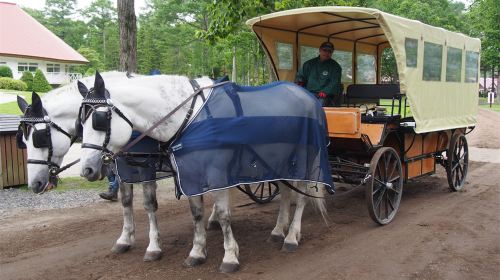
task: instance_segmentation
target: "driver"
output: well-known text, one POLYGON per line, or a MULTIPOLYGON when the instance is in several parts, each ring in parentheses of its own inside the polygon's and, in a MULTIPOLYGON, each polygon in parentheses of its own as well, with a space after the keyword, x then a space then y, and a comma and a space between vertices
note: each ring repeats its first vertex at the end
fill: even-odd
POLYGON ((340 106, 341 88, 341 74, 342 70, 340 65, 336 61, 332 59, 332 54, 334 50, 334 45, 330 42, 327 41, 322 43, 319 48, 319 56, 305 62, 297 74, 295 80, 297 84, 304 87, 315 95, 319 99, 323 106, 340 106))

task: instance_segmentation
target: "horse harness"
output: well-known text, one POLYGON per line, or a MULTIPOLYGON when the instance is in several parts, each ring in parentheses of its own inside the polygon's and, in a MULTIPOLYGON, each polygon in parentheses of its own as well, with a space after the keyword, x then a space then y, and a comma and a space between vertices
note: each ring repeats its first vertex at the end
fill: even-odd
POLYGON ((54 184, 57 180, 57 174, 68 168, 70 166, 62 168, 57 164, 52 161, 53 149, 53 144, 51 138, 51 128, 58 130, 70 139, 72 144, 76 141, 77 137, 73 136, 52 121, 44 110, 44 117, 21 117, 20 123, 16 137, 18 148, 23 149, 27 148, 22 139, 23 135, 26 141, 30 133, 31 128, 33 128, 32 138, 33 146, 36 148, 48 148, 48 155, 47 160, 27 159, 27 164, 38 164, 47 165, 49 169, 49 180, 54 184), (35 124, 45 124, 45 128, 41 129, 36 128, 35 124))
MULTIPOLYGON (((190 100, 192 100, 191 104, 181 126, 177 132, 168 143, 170 143, 172 139, 176 139, 185 127, 192 116, 197 97, 200 96, 204 102, 206 97, 203 94, 203 90, 215 87, 228 82, 223 82, 204 87, 200 87, 195 80, 190 80, 194 93, 189 96, 169 113, 163 117, 152 126, 135 139, 130 142, 116 153, 111 152, 107 147, 109 143, 111 132, 111 125, 112 111, 115 112, 133 128, 132 122, 115 106, 110 98, 109 92, 105 89, 105 99, 101 98, 84 98, 81 105, 79 115, 77 122, 77 131, 82 129, 83 125, 92 114, 92 126, 94 130, 105 132, 105 140, 101 146, 89 143, 82 143, 82 148, 88 148, 102 151, 102 156, 103 164, 109 164, 117 158, 122 155, 146 136, 154 129, 171 116, 190 100), (106 107, 106 111, 96 111, 101 107, 106 107)), ((93 87, 87 95, 88 97, 93 91, 93 87)), ((167 146, 166 144, 161 146, 167 146)))

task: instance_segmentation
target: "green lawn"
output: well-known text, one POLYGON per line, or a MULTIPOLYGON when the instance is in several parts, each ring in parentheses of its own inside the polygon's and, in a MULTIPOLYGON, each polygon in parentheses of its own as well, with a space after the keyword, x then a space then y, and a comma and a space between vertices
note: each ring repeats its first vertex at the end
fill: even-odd
POLYGON ((500 112, 500 104, 496 103, 492 104, 491 109, 487 102, 487 98, 484 98, 480 97, 479 100, 479 107, 482 108, 498 112, 500 112))
MULTIPOLYGON (((87 181, 85 178, 77 177, 66 177, 64 178, 60 178, 57 188, 52 190, 58 192, 65 192, 71 190, 88 190, 92 189, 101 190, 106 190, 108 186, 108 182, 106 179, 98 181, 92 182, 87 181)), ((22 185, 19 189, 27 191, 32 191, 28 189, 27 185, 22 185)))
MULTIPOLYGON (((18 107, 17 102, 15 101, 13 102, 12 102, 0 104, 0 114, 5 114, 20 115, 22 114, 18 107)), ((3 93, 15 95, 19 95, 23 96, 31 105, 31 92, 25 91, 24 91, 2 90, 0 91, 3 93)), ((42 96, 45 95, 43 94, 45 93, 38 94, 42 96)))

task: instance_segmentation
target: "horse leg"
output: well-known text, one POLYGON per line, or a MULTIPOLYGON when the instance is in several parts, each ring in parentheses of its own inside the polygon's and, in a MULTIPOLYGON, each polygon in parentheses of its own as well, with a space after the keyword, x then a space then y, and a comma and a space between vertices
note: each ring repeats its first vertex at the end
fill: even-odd
POLYGON ((149 244, 143 259, 145 261, 152 261, 159 260, 162 255, 162 251, 160 245, 161 241, 160 240, 158 226, 155 212, 157 211, 158 207, 156 196, 156 192, 157 186, 156 182, 148 182, 142 184, 143 188, 143 193, 144 199, 143 203, 144 207, 148 214, 149 224, 149 244))
POLYGON ((120 182, 119 187, 121 194, 121 199, 123 210, 123 225, 122 232, 112 249, 113 252, 118 253, 123 253, 128 251, 131 247, 135 241, 135 226, 133 214, 133 186, 134 185, 120 182))
POLYGON ((280 201, 280 205, 279 212, 276 225, 272 231, 269 240, 270 241, 283 243, 285 236, 285 231, 288 227, 289 223, 290 205, 290 198, 291 190, 285 185, 279 182, 280 188, 280 195, 281 193, 280 201))
MULTIPOLYGON (((294 215, 288 234, 285 239, 282 249, 282 251, 289 252, 296 251, 299 242, 301 238, 301 221, 304 209, 309 199, 313 201, 315 206, 318 210, 326 223, 326 211, 325 200, 322 198, 309 198, 297 192, 296 197, 296 207, 294 215)), ((296 187, 303 191, 305 193, 310 193, 309 189, 310 190, 317 189, 312 195, 319 197, 324 197, 324 186, 319 186, 316 188, 308 188, 307 183, 298 183, 296 187)))
POLYGON ((217 219, 216 208, 216 204, 214 203, 212 208, 212 212, 208 220, 207 226, 207 230, 211 230, 220 229, 220 225, 217 219))
MULTIPOLYGON (((291 252, 296 251, 297 247, 301 237, 301 221, 304 208, 307 203, 306 195, 298 194, 296 196, 296 207, 293 219, 283 245, 282 251, 291 252)), ((298 188, 305 192, 306 188, 300 182, 298 188)))
POLYGON ((184 262, 185 266, 192 267, 197 266, 205 262, 207 254, 206 243, 206 232, 203 219, 204 214, 203 197, 201 196, 197 196, 195 197, 189 197, 189 202, 194 224, 194 231, 193 246, 188 256, 184 262))
POLYGON ((239 248, 237 243, 233 235, 231 227, 230 199, 230 194, 228 190, 222 190, 213 193, 215 198, 215 213, 221 227, 224 238, 224 246, 225 252, 224 256, 223 261, 219 269, 222 272, 227 273, 236 272, 239 268, 239 263, 238 259, 239 253, 239 248))

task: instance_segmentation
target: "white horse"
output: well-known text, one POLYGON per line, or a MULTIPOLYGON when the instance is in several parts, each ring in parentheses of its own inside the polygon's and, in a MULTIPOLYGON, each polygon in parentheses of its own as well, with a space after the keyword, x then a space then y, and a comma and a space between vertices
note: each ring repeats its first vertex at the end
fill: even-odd
MULTIPOLYGON (((23 114, 29 109, 31 117, 42 117, 46 113, 49 117, 51 122, 61 128, 63 132, 51 126, 50 133, 50 139, 52 146, 52 155, 50 161, 58 166, 62 164, 63 158, 69 150, 71 143, 71 137, 76 136, 75 124, 82 98, 78 91, 76 82, 70 84, 53 90, 43 97, 43 102, 37 94, 33 93, 32 99, 33 103, 29 105, 23 98, 18 97, 18 104, 23 114), (71 136, 69 138, 64 132, 71 136)), ((157 186, 156 182, 142 183, 144 198, 144 207, 149 217, 149 243, 144 256, 144 261, 152 261, 160 259, 162 254, 156 215, 157 207, 156 190, 157 186)), ((121 234, 111 250, 116 253, 123 253, 129 250, 135 241, 135 226, 133 214, 133 185, 120 182, 120 189, 124 223, 121 234)), ((28 164, 28 185, 35 193, 39 193, 46 189, 49 183, 49 165, 41 163, 28 164)), ((33 142, 33 134, 35 129, 30 129, 29 134, 22 138, 27 147, 28 158, 41 162, 47 161, 49 154, 49 148, 36 148, 33 142)), ((105 79, 126 78, 124 73, 118 72, 103 73, 105 79)), ((45 128, 44 123, 33 124, 36 129, 41 130, 45 128)), ((81 80, 86 84, 93 82, 94 76, 81 80)))
MULTIPOLYGON (((104 85, 104 80, 97 74, 91 98, 99 98, 101 103, 93 105, 91 109, 83 110, 82 121, 84 125, 82 147, 88 146, 83 149, 81 160, 82 175, 91 181, 97 180, 102 176, 101 171, 103 163, 103 153, 115 153, 125 146, 132 132, 132 126, 136 131, 145 132, 166 114, 172 111, 193 93, 193 88, 188 78, 179 76, 146 76, 128 80, 111 80, 104 85), (105 129, 95 127, 92 118, 84 122, 94 112, 100 112, 101 117, 107 111, 111 118, 105 129)), ((212 192, 215 198, 212 214, 209 219, 209 224, 219 223, 223 233, 225 254, 219 270, 225 272, 233 272, 239 268, 239 248, 231 230, 230 219, 229 191, 225 190, 212 192)), ((290 196, 290 189, 283 184, 279 187, 282 195, 277 223, 271 234, 271 240, 285 240, 282 249, 286 251, 292 251, 297 248, 300 237, 301 221, 303 210, 307 201, 305 196, 297 194, 297 202, 296 209, 292 223, 289 228, 290 196), (285 232, 288 228, 288 233, 285 238, 285 232)), ((207 256, 206 241, 206 235, 203 218, 204 212, 202 196, 189 197, 189 201, 194 223, 194 236, 193 247, 185 261, 186 266, 195 266, 204 262, 207 256)), ((147 134, 151 137, 162 142, 167 142, 177 133, 185 119, 189 110, 189 106, 182 106, 172 116, 147 134)), ((324 217, 326 210, 323 199, 314 199, 315 204, 324 217)), ((202 87, 212 85, 213 81, 206 77, 195 80, 202 87)), ((202 101, 199 97, 194 105, 192 118, 201 109, 202 101)), ((85 98, 90 92, 85 86, 81 85, 80 92, 85 98)), ((310 191, 305 184, 295 184, 306 193, 310 191)), ((324 188, 320 188, 316 195, 322 196, 324 188)), ((210 90, 205 89, 204 93, 206 97, 210 90)))

